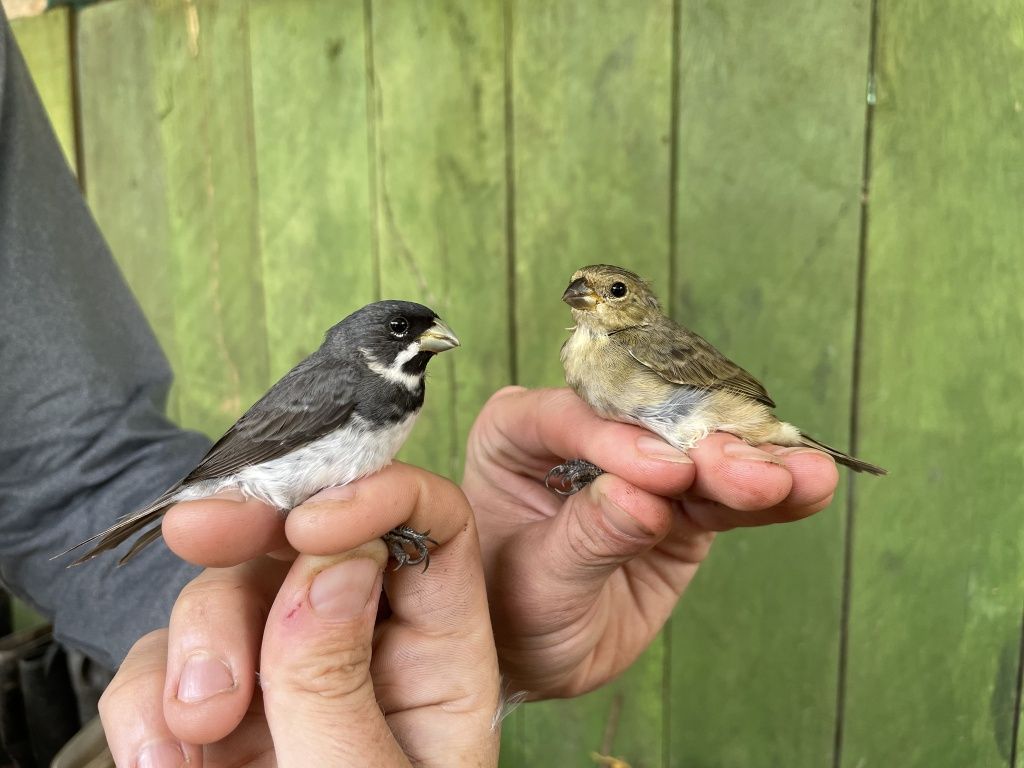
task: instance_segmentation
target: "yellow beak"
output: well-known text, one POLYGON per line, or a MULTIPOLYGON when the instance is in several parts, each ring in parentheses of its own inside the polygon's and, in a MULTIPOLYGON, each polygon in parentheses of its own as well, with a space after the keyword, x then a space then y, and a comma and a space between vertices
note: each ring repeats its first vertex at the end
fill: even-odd
POLYGON ((421 351, 431 352, 436 354, 452 348, 460 346, 460 342, 451 329, 440 319, 436 319, 433 325, 421 334, 418 338, 421 351))

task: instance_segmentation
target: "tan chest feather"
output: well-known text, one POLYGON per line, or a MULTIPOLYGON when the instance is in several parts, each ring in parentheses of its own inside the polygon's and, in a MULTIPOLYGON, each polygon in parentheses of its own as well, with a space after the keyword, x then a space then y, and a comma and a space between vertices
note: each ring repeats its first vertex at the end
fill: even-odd
POLYGON ((674 387, 652 371, 638 364, 621 345, 616 344, 604 333, 591 331, 579 326, 562 346, 561 357, 568 385, 599 414, 607 418, 633 423, 641 423, 635 414, 646 404, 663 401, 669 396, 674 387))
POLYGON ((779 422, 766 406, 742 395, 721 390, 704 390, 671 383, 635 360, 624 347, 603 333, 590 331, 581 326, 571 335, 562 348, 562 360, 568 384, 602 417, 642 425, 682 450, 688 450, 696 442, 715 430, 727 431, 755 443, 793 438, 787 431, 784 435, 778 431, 789 426, 779 422))

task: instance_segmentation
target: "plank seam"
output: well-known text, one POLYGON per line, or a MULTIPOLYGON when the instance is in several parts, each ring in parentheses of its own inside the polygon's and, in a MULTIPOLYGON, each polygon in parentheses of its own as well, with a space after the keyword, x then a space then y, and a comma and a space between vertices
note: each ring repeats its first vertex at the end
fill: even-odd
POLYGON ((1016 685, 1012 723, 1009 763, 1009 768, 1017 768, 1018 758, 1019 731, 1021 723, 1022 693, 1024 695, 1024 607, 1022 607, 1022 614, 1020 628, 1020 638, 1018 652, 1016 685))
MULTIPOLYGON (((672 8, 670 52, 670 119, 668 217, 668 312, 671 317, 676 312, 677 272, 677 222, 680 128, 679 114, 681 101, 681 0, 673 0, 672 8)), ((671 730, 673 694, 672 677, 672 659, 673 655, 672 630, 674 617, 670 616, 662 632, 664 645, 662 680, 662 718, 661 723, 662 739, 662 768, 669 768, 673 765, 671 752, 672 748, 671 730)))
POLYGON ((372 0, 364 0, 364 52, 367 83, 366 96, 367 107, 366 111, 368 160, 368 186, 370 222, 371 270, 373 274, 373 290, 376 300, 381 299, 382 285, 379 244, 379 213, 377 167, 378 160, 377 156, 376 83, 373 42, 373 19, 372 0))
MULTIPOLYGON (((867 78, 865 100, 865 122, 861 177, 861 211, 858 241, 854 330, 852 357, 849 441, 851 455, 856 455, 859 447, 859 412, 865 302, 866 270, 868 251, 869 217, 869 199, 872 163, 871 151, 873 138, 874 94, 877 60, 878 0, 872 0, 869 15, 867 78)), ((844 529, 842 581, 833 755, 833 768, 840 768, 843 755, 847 684, 853 560, 853 546, 855 531, 855 481, 853 473, 847 473, 846 519, 844 529)))
POLYGON ((681 52, 681 0, 673 0, 672 8, 670 52, 671 57, 670 92, 670 117, 668 215, 668 245, 669 251, 668 280, 669 292, 667 306, 670 317, 675 311, 675 301, 677 269, 676 261, 677 253, 677 238, 678 166, 680 132, 679 113, 681 98, 680 90, 681 84, 680 58, 681 52))
POLYGON ((250 236, 254 254, 253 265, 259 267, 261 304, 263 312, 263 335, 266 342, 266 386, 271 386, 274 382, 271 368, 273 353, 268 325, 269 309, 264 273, 265 269, 264 252, 260 231, 261 213, 261 202, 259 178, 259 159, 257 149, 255 126, 255 97, 252 66, 252 35, 250 19, 251 5, 247 3, 242 10, 244 25, 244 44, 241 49, 245 60, 242 69, 245 79, 246 109, 246 137, 250 147, 250 183, 252 191, 252 205, 253 215, 250 222, 250 236))
POLYGON ((69 67, 72 127, 74 147, 75 173, 79 187, 84 197, 86 192, 85 173, 85 155, 82 129, 81 80, 79 69, 78 24, 79 10, 69 8, 67 29, 68 37, 69 67))
POLYGON ((516 294, 516 237, 515 226, 516 218, 515 151, 513 48, 513 18, 511 0, 506 0, 503 4, 504 81, 505 180, 506 248, 506 271, 509 341, 509 370, 511 383, 519 383, 518 360, 516 294))

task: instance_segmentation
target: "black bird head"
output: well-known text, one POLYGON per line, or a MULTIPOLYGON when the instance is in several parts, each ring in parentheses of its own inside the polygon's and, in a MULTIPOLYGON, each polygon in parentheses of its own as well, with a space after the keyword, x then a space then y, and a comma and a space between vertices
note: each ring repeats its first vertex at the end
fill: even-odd
POLYGON ((640 325, 650 320, 652 316, 660 312, 660 304, 647 282, 631 271, 613 265, 591 265, 580 269, 575 272, 561 299, 573 308, 573 315, 577 322, 586 322, 608 330, 640 325))
POLYGON ((436 354, 461 344, 450 328, 428 307, 412 302, 393 300, 386 300, 370 304, 356 311, 328 330, 322 348, 326 354, 348 359, 360 354, 370 369, 393 378, 422 375, 430 359, 436 354))

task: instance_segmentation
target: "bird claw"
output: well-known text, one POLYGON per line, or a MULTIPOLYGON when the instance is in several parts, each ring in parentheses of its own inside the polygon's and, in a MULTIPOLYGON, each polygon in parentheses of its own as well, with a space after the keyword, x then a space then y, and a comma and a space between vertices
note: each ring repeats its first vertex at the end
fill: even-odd
POLYGON ((580 491, 599 477, 605 471, 584 459, 570 459, 554 467, 545 475, 544 482, 548 489, 562 496, 570 496, 580 491))
POLYGON ((429 566, 430 555, 427 543, 437 546, 437 542, 429 537, 429 531, 421 533, 405 525, 395 528, 381 537, 387 545, 391 556, 397 562, 393 570, 396 571, 406 565, 417 565, 423 562, 423 573, 429 566), (410 555, 408 547, 415 551, 416 555, 410 555))

